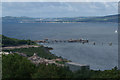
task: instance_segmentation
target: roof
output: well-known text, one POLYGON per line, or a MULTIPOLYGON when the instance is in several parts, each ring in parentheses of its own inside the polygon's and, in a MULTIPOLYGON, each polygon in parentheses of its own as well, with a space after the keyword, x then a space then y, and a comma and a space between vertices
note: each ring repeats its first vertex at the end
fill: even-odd
POLYGON ((72 62, 67 62, 67 64, 69 64, 79 66, 89 66, 89 65, 76 63, 72 62))
POLYGON ((0 54, 4 54, 8 55, 10 53, 8 52, 0 52, 0 54))

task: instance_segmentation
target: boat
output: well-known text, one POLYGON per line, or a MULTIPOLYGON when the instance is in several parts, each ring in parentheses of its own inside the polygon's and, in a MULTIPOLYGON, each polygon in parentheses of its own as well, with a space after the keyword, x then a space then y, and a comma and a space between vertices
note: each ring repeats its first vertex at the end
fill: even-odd
POLYGON ((115 33, 118 33, 117 29, 116 31, 115 29, 115 33))

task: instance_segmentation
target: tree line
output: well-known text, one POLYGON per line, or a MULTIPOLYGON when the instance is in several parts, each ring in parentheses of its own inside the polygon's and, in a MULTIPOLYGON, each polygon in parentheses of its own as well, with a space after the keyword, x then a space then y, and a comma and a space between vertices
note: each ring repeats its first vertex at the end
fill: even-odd
POLYGON ((37 66, 29 61, 26 57, 23 57, 17 54, 11 54, 7 55, 3 55, 2 60, 2 76, 3 80, 6 79, 21 79, 19 78, 28 79, 33 79, 50 78, 84 78, 88 79, 95 78, 116 78, 114 79, 120 78, 120 72, 116 67, 111 70, 103 70, 105 71, 97 70, 86 70, 84 69, 73 72, 68 68, 70 67, 60 67, 59 65, 59 67, 54 64, 44 65, 46 64, 40 64, 37 66))
POLYGON ((25 45, 30 45, 37 44, 33 41, 29 40, 21 40, 13 38, 10 38, 3 35, 1 35, 2 37, 2 46, 4 47, 8 46, 12 46, 25 45))

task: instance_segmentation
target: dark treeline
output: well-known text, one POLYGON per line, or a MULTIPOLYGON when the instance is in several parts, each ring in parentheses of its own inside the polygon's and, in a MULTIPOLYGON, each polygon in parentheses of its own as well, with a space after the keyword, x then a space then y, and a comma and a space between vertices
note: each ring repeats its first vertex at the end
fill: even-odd
POLYGON ((59 67, 53 64, 52 65, 48 65, 46 66, 45 64, 41 64, 38 66, 35 65, 28 60, 27 59, 27 58, 17 55, 19 54, 13 54, 15 55, 11 54, 10 54, 8 55, 3 55, 3 59, 2 61, 3 65, 2 66, 2 72, 3 72, 2 76, 3 74, 2 78, 4 79, 19 78, 26 78, 30 79, 35 78, 68 78, 70 77, 71 79, 72 73, 67 67, 59 67))
POLYGON ((36 65, 31 63, 27 58, 20 56, 17 54, 11 54, 7 55, 3 55, 2 64, 3 62, 2 67, 2 78, 5 79, 11 79, 16 78, 14 79, 21 78, 26 79, 26 78, 30 79, 43 78, 88 78, 86 79, 93 78, 120 78, 120 72, 116 67, 111 70, 99 71, 101 70, 95 71, 97 70, 84 70, 86 69, 79 70, 75 72, 70 71, 68 67, 60 67, 59 65, 59 67, 54 64, 50 64, 46 66, 45 64, 41 64, 37 66, 36 65))
MULTIPOLYGON (((8 46, 12 46, 25 45, 31 45, 36 44, 36 43, 30 40, 21 40, 7 37, 3 35, 2 36, 2 45, 3 47, 8 46)), ((0 34, 0 36, 1 36, 1 35, 0 34)))

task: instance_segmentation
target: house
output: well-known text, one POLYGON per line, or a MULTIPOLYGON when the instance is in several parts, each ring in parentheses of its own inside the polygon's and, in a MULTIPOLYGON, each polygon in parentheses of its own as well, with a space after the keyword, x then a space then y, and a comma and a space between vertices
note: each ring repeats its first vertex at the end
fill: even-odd
POLYGON ((45 63, 45 59, 43 58, 41 58, 35 53, 34 52, 33 56, 29 57, 28 60, 30 60, 34 63, 37 64, 41 63, 45 63))
POLYGON ((55 64, 59 66, 65 66, 62 64, 55 63, 57 62, 55 60, 51 60, 39 57, 35 52, 33 55, 34 56, 29 57, 28 60, 31 60, 34 64, 38 65, 39 64, 47 64, 45 65, 51 64, 55 64))
POLYGON ((0 55, 4 54, 5 55, 11 54, 8 52, 0 52, 0 55))
POLYGON ((89 70, 90 69, 89 65, 76 63, 72 62, 67 62, 66 61, 65 66, 67 66, 71 69, 69 70, 75 71, 84 69, 89 70))

